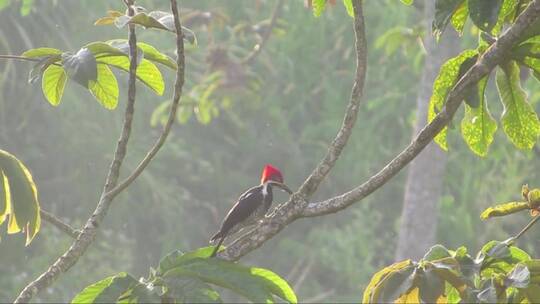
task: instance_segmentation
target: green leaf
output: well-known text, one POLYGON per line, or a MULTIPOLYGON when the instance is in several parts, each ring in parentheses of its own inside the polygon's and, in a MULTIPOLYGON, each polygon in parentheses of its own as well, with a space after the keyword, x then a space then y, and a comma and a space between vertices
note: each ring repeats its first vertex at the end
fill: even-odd
POLYGON ((148 59, 148 60, 162 64, 170 68, 175 70, 177 69, 177 65, 175 61, 173 59, 166 55, 160 52, 154 47, 150 45, 145 43, 139 42, 137 46, 144 51, 144 58, 148 59))
POLYGON ((9 0, 0 0, 0 11, 4 9, 6 7, 10 5, 11 1, 9 0))
POLYGON ((445 283, 433 269, 426 269, 420 277, 420 282, 418 283, 420 299, 425 303, 437 303, 439 298, 444 295, 445 287, 445 283))
POLYGON ((322 14, 325 8, 326 4, 326 0, 312 0, 312 3, 313 13, 315 17, 320 17, 322 14))
POLYGON ((130 275, 124 272, 122 272, 114 276, 109 277, 88 286, 84 289, 72 299, 71 303, 116 303, 119 298, 138 283, 137 280, 130 275))
POLYGON ((42 81, 42 90, 44 95, 49 103, 54 106, 58 106, 61 101, 67 79, 67 75, 65 71, 62 67, 54 65, 50 65, 43 74, 42 81))
POLYGON ((165 278, 166 285, 168 290, 166 294, 167 296, 176 300, 180 303, 222 303, 219 293, 218 293, 207 284, 195 277, 191 276, 179 276, 165 278))
MULTIPOLYGON (((430 122, 434 119, 438 112, 440 112, 444 106, 448 94, 458 79, 461 65, 468 59, 477 55, 477 50, 465 50, 465 51, 444 63, 441 67, 439 74, 436 79, 433 86, 433 94, 431 97, 428 112, 428 122, 430 122)), ((435 141, 443 150, 447 151, 448 149, 446 137, 447 127, 444 127, 439 134, 435 137, 435 141)))
POLYGON ((400 0, 402 3, 409 6, 412 5, 414 0, 400 0))
POLYGON ((464 26, 466 22, 467 18, 469 14, 468 7, 466 2, 462 2, 458 7, 453 15, 452 14, 451 20, 451 24, 458 33, 460 37, 463 33, 464 26))
POLYGON ((371 299, 372 303, 392 303, 403 295, 408 293, 413 287, 414 280, 416 279, 417 273, 417 267, 409 267, 398 271, 392 272, 386 277, 379 288, 381 288, 380 297, 371 299))
POLYGON ((529 209, 529 205, 528 202, 511 202, 507 203, 501 204, 485 209, 480 216, 482 220, 485 220, 493 217, 509 215, 510 214, 529 209))
POLYGON ((515 146, 521 149, 532 149, 540 133, 540 122, 536 113, 530 104, 526 100, 526 94, 523 90, 520 85, 519 68, 515 62, 511 62, 502 69, 497 70, 497 88, 502 102, 504 106, 504 110, 501 119, 503 129, 510 140, 515 146))
POLYGON ((61 55, 55 55, 51 56, 43 57, 40 61, 35 64, 29 73, 29 77, 28 82, 31 84, 35 83, 44 72, 50 65, 55 64, 59 61, 61 60, 61 55))
POLYGON ((432 24, 432 31, 434 35, 438 38, 444 31, 449 22, 456 11, 459 7, 465 0, 435 0, 435 15, 434 20, 432 24))
POLYGON ((76 54, 64 53, 62 55, 62 64, 68 75, 71 78, 86 88, 90 88, 90 83, 95 82, 98 76, 98 69, 95 57, 87 48, 81 48, 76 54))
POLYGON ((46 56, 61 55, 62 51, 58 49, 54 48, 43 47, 41 48, 37 48, 28 50, 22 53, 21 56, 31 58, 45 57, 46 56))
MULTIPOLYGON (((162 64, 172 69, 176 70, 177 66, 176 62, 168 56, 160 52, 154 47, 148 44, 141 42, 137 42, 137 47, 141 51, 137 54, 144 57, 144 58, 154 62, 162 64)), ((116 39, 105 42, 119 49, 127 55, 129 52, 129 47, 127 39, 116 39)), ((140 62, 140 59, 137 60, 140 62)))
POLYGON ((381 291, 381 287, 386 278, 392 273, 412 266, 413 264, 411 260, 406 260, 399 262, 395 263, 380 270, 374 274, 366 288, 365 288, 363 296, 362 303, 373 303, 371 299, 378 299, 380 295, 381 291))
POLYGON ((98 101, 101 105, 110 110, 115 109, 118 103, 119 90, 118 85, 116 78, 108 66, 104 64, 97 64, 97 81, 91 81, 89 90, 92 94, 98 101))
POLYGON ((298 301, 296 296, 293 290, 290 286, 285 280, 275 273, 267 269, 251 267, 251 274, 257 277, 262 278, 264 284, 273 294, 290 303, 297 303, 298 301))
POLYGON ((497 34, 499 34, 505 22, 513 22, 513 17, 517 15, 515 15, 518 4, 519 1, 513 0, 503 0, 503 1, 497 21, 492 31, 492 33, 497 34))
MULTIPOLYGON (((138 79, 155 92, 159 96, 163 95, 165 87, 163 77, 159 69, 153 63, 143 58, 137 67, 136 74, 137 79, 138 79)), ((126 72, 129 72, 129 68, 130 62, 129 58, 124 56, 111 56, 107 57, 102 57, 97 59, 98 63, 110 65, 120 69, 126 72)))
POLYGON ((428 261, 438 260, 443 258, 450 257, 451 255, 448 249, 445 247, 439 244, 432 246, 425 255, 424 254, 423 260, 428 261))
MULTIPOLYGON (((354 11, 353 7, 352 0, 343 0, 343 3, 349 16, 354 17, 354 11)), ((411 1, 412 3, 412 0, 411 1)))
POLYGON ((8 234, 19 233, 22 229, 26 234, 26 246, 30 243, 39 231, 41 222, 37 188, 29 171, 23 163, 14 156, 6 151, 0 150, 0 171, 3 178, 0 181, 3 184, 2 189, 3 196, 0 196, 0 212, 0 224, 5 221, 6 217, 9 216, 8 229, 8 234))
POLYGON ((30 12, 32 7, 33 1, 34 0, 22 0, 22 4, 20 10, 21 15, 24 16, 28 15, 30 12))
POLYGON ((273 302, 273 290, 269 288, 266 282, 266 278, 256 276, 251 273, 251 268, 218 259, 198 258, 191 262, 170 270, 164 274, 164 278, 170 277, 187 276, 193 276, 205 282, 229 289, 243 296, 251 301, 259 303, 269 303, 273 302))
POLYGON ((96 57, 107 55, 111 55, 128 56, 129 47, 128 46, 126 50, 120 49, 108 43, 104 42, 98 42, 93 42, 88 44, 83 47, 84 48, 88 49, 96 57))
POLYGON ((190 252, 184 253, 182 251, 178 250, 173 251, 161 259, 158 265, 157 272, 158 275, 162 275, 166 272, 172 269, 201 258, 209 258, 213 252, 215 248, 214 246, 206 246, 190 252))
POLYGON ((468 0, 468 8, 470 17, 473 22, 477 27, 486 32, 491 32, 491 31, 497 22, 499 14, 503 1, 504 0, 468 0))
POLYGON ((178 110, 177 117, 177 119, 180 124, 184 124, 188 122, 191 117, 193 113, 193 107, 188 105, 181 105, 178 110))
POLYGON ((471 150, 476 154, 480 156, 486 156, 490 145, 493 141, 495 133, 497 129, 497 124, 495 120, 491 115, 487 107, 487 104, 484 93, 487 83, 487 77, 485 77, 479 81, 476 86, 479 102, 479 106, 473 109, 469 104, 465 104, 465 114, 461 122, 461 132, 463 138, 471 150))

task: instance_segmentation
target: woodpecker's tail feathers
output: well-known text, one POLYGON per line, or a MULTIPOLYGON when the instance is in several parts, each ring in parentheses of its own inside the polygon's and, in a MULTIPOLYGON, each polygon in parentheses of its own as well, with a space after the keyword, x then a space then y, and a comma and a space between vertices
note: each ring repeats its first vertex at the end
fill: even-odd
POLYGON ((209 256, 211 257, 215 257, 217 254, 225 238, 225 236, 222 236, 218 243, 216 244, 214 249, 211 255, 209 256))

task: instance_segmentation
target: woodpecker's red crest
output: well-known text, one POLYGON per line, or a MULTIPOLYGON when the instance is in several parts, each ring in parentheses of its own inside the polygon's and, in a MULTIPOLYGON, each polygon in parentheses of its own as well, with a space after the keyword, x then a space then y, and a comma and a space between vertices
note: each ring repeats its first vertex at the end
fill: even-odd
POLYGON ((269 180, 278 181, 276 182, 283 183, 283 180, 284 182, 283 176, 279 169, 269 164, 268 164, 264 166, 264 167, 261 178, 261 184, 262 184, 269 180))

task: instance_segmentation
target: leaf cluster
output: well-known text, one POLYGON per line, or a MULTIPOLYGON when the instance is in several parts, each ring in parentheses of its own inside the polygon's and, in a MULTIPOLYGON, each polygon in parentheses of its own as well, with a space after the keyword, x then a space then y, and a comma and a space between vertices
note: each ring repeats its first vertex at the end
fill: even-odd
POLYGON ((408 260, 399 262, 384 268, 375 274, 365 290, 362 303, 393 303, 488 303, 503 302, 536 303, 540 300, 538 291, 540 287, 540 260, 531 258, 525 251, 506 242, 491 241, 484 245, 474 258, 468 254, 466 247, 461 247, 455 250, 449 250, 441 245, 434 245, 419 262, 408 260))
POLYGON ((297 297, 287 282, 272 271, 261 268, 243 266, 238 264, 210 257, 214 247, 204 247, 188 253, 183 253, 177 250, 170 253, 161 260, 156 269, 151 269, 148 278, 137 280, 132 276, 124 272, 104 279, 87 287, 73 298, 72 303, 143 303, 164 301, 175 303, 192 303, 196 302, 211 303, 221 303, 222 299, 212 285, 229 289, 250 301, 258 303, 273 303, 276 296, 290 303, 297 303, 297 297))
MULTIPOLYGON (((435 5, 436 9, 435 18, 433 22, 433 32, 438 38, 445 29, 449 22, 461 34, 465 23, 469 17, 480 31, 479 46, 474 50, 467 50, 443 64, 433 86, 433 94, 430 100, 428 116, 429 123, 444 106, 449 93, 454 86, 476 62, 496 39, 504 24, 514 22, 517 15, 525 8, 529 1, 505 0, 438 0, 435 5)), ((529 69, 540 80, 539 74, 540 68, 540 43, 538 26, 532 25, 522 42, 514 47, 508 56, 499 66, 496 72, 496 83, 498 94, 504 108, 500 120, 503 130, 509 140, 519 149, 531 149, 535 144, 540 133, 540 121, 537 114, 528 101, 528 97, 521 85, 520 68, 529 69)), ((479 156, 486 156, 498 127, 496 121, 489 111, 485 92, 491 73, 468 88, 465 97, 465 113, 461 123, 461 136, 472 151, 479 156)), ((447 137, 448 128, 445 127, 435 138, 435 142, 444 150, 448 150, 447 137)))

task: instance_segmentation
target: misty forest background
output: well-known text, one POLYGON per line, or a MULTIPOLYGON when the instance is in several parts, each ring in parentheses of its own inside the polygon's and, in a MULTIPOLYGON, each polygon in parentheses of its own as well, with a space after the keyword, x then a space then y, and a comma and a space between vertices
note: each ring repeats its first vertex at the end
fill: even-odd
MULTIPOLYGON (((314 18, 311 10, 298 1, 285 1, 269 41, 250 67, 234 63, 251 51, 257 36, 245 28, 269 19, 274 6, 274 1, 180 1, 180 8, 214 12, 210 23, 185 24, 197 34, 198 47, 187 47, 185 97, 195 100, 218 68, 227 70, 226 85, 211 93, 205 110, 185 110, 162 151, 132 187, 118 197, 91 248, 71 270, 34 300, 43 301, 68 301, 82 288, 104 277, 123 271, 144 277, 149 267, 172 249, 190 250, 206 245, 228 209, 244 189, 258 184, 261 167, 270 162, 283 170, 286 183, 295 189, 320 159, 341 122, 354 76, 354 50, 351 19, 341 4, 328 8, 320 18, 314 18)), ((481 159, 470 151, 455 128, 449 133, 450 151, 442 154, 435 145, 423 153, 426 166, 407 175, 407 169, 366 200, 334 215, 297 221, 262 247, 242 259, 242 263, 269 268, 288 280, 302 302, 357 301, 375 271, 399 259, 424 253, 431 244, 440 243, 451 249, 465 244, 473 252, 490 239, 504 239, 520 230, 528 219, 526 214, 481 223, 479 212, 495 202, 517 200, 522 183, 537 187, 540 173, 539 150, 525 151, 516 149, 502 132, 497 132, 488 155, 481 159), (406 188, 418 190, 407 195, 413 204, 433 206, 419 209, 407 220, 419 222, 430 219, 423 233, 402 233, 410 229, 401 223, 406 188)), ((395 0, 365 1, 369 64, 364 99, 353 135, 336 166, 312 200, 324 199, 347 190, 373 174, 411 140, 416 123, 424 125, 427 118, 417 104, 418 97, 427 106, 431 85, 441 62, 466 48, 476 46, 477 29, 467 23, 461 40, 450 28, 436 48, 431 48, 425 24, 434 18, 422 0, 408 7, 395 0)), ((128 75, 119 72, 120 106, 112 112, 102 107, 87 92, 72 84, 67 87, 61 107, 53 107, 44 100, 39 83, 30 86, 26 81, 30 63, 0 61, 0 147, 18 156, 31 170, 39 191, 41 206, 79 228, 95 207, 119 131, 128 75)), ((90 41, 126 38, 126 32, 112 27, 89 26, 109 9, 122 10, 121 1, 41 1, 22 11, 18 1, 0 11, 0 54, 19 54, 28 49, 47 45, 73 51, 90 41)), ((37 276, 72 243, 72 239, 45 222, 39 235, 26 249, 24 234, 6 237, 6 229, 0 229, 0 302, 11 301, 29 280, 37 276)), ((167 97, 159 97, 143 86, 138 86, 135 122, 126 167, 133 168, 154 140, 166 113, 167 97)), ((174 45, 169 36, 139 30, 137 37, 174 57, 174 45)), ((540 111, 540 82, 522 75, 530 103, 540 111)), ((540 242, 531 231, 518 244, 532 256, 540 254, 540 242)), ((147 0, 136 3, 154 9, 168 10, 167 1, 147 0)), ((171 96, 173 72, 164 70, 167 87, 164 96, 171 96)), ((488 100, 498 98, 492 82, 486 91, 488 100)), ((489 102, 492 113, 502 113, 500 102, 489 102)), ((280 193, 278 202, 287 198, 280 193)))

